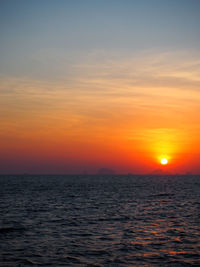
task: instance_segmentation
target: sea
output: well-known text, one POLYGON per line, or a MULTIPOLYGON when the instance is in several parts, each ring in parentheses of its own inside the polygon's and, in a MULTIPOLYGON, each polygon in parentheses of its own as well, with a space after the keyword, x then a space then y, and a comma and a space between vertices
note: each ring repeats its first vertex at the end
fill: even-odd
POLYGON ((0 175, 0 267, 31 266, 160 266, 200 266, 200 175, 133 175, 0 175))

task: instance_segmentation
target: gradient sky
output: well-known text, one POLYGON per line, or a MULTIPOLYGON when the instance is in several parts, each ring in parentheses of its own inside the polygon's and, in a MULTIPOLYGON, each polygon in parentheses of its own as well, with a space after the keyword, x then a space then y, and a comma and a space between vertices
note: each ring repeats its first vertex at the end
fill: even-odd
POLYGON ((111 168, 121 173, 145 173, 161 168, 171 172, 187 172, 200 173, 200 18, 200 1, 196 0, 105 0, 41 0, 0 0, 0 34, 1 38, 0 57, 0 173, 70 173, 95 172, 102 167, 111 168), (161 167, 159 161, 163 156, 169 160, 168 166, 161 167))

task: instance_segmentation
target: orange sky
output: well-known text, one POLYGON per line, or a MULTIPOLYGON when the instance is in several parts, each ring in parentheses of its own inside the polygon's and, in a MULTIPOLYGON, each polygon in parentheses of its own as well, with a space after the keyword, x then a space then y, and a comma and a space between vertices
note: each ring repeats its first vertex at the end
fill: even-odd
MULTIPOLYGON (((1 112, 4 116, 1 121, 1 138, 0 142, 2 155, 11 165, 13 161, 19 162, 23 167, 23 161, 27 161, 28 165, 35 166, 40 169, 39 165, 56 165, 55 169, 61 168, 61 172, 67 172, 70 164, 70 171, 82 171, 86 169, 94 171, 103 166, 112 168, 119 172, 147 172, 161 167, 159 163, 161 157, 166 157, 170 163, 164 168, 174 172, 199 171, 198 158, 200 145, 198 136, 200 128, 199 106, 200 96, 196 88, 199 77, 189 68, 197 63, 192 61, 185 63, 179 71, 179 62, 175 61, 173 55, 160 55, 156 60, 156 56, 152 55, 153 60, 141 55, 138 59, 140 66, 130 59, 122 63, 118 62, 104 63, 104 59, 97 65, 93 64, 79 67, 80 71, 75 78, 69 81, 63 80, 44 82, 27 79, 4 77, 1 89, 8 88, 1 95, 1 112), (170 71, 168 65, 173 66, 170 71)), ((48 167, 43 168, 48 172, 48 167)))
MULTIPOLYGON (((93 173, 103 167, 111 168, 120 173, 148 173, 160 168, 173 173, 183 173, 189 171, 195 173, 200 173, 200 143, 199 139, 200 127, 200 63, 199 50, 195 46, 195 29, 189 45, 185 39, 185 47, 181 42, 182 38, 187 37, 187 30, 180 33, 180 40, 175 38, 168 19, 164 18, 166 25, 166 44, 162 45, 162 27, 155 30, 153 9, 148 9, 153 22, 144 21, 140 30, 136 27, 132 29, 137 35, 139 44, 146 43, 146 47, 134 47, 135 43, 134 37, 128 41, 129 48, 126 42, 114 42, 112 38, 117 37, 117 33, 111 31, 111 38, 103 36, 105 30, 98 33, 106 42, 90 40, 90 34, 96 34, 96 30, 101 26, 97 20, 92 26, 80 18, 80 22, 85 23, 85 31, 83 36, 76 23, 73 28, 59 28, 61 32, 54 30, 50 33, 47 29, 51 28, 51 23, 59 23, 61 19, 58 14, 54 21, 42 22, 33 18, 32 24, 40 27, 36 28, 17 28, 14 34, 11 29, 18 26, 8 24, 1 32, 7 38, 1 53, 5 54, 0 74, 0 173, 32 172, 37 173, 81 173, 86 170, 93 173), (69 46, 68 40, 58 39, 71 33, 70 41, 76 46, 80 43, 76 40, 86 40, 78 47, 69 46), (151 34, 155 34, 155 43, 144 26, 152 23, 151 34), (160 160, 164 156, 170 163, 166 166, 161 166, 160 160), (51 46, 48 37, 58 41, 55 46, 51 46)), ((114 29, 113 21, 117 22, 118 17, 111 10, 112 16, 106 18, 114 29)), ((125 28, 119 35, 132 33, 130 29, 125 28)), ((124 12, 124 23, 131 26, 133 22, 125 19, 124 12)), ((177 28, 183 21, 177 17, 177 28)), ((191 18, 195 19, 195 14, 190 10, 191 18)), ((101 16, 107 16, 99 10, 101 16)), ((24 17, 24 24, 29 19, 24 17)), ((63 26, 66 23, 63 16, 63 26)), ((71 22, 75 19, 72 15, 71 22)))

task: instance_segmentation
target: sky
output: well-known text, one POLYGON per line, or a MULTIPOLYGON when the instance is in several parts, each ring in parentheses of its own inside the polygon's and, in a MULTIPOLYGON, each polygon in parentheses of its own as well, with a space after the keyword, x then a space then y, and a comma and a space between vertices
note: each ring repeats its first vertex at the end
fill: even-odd
POLYGON ((0 0, 0 34, 1 38, 0 53, 0 173, 53 173, 95 173, 101 168, 110 168, 119 173, 149 173, 158 169, 172 173, 200 173, 200 33, 200 1, 196 0, 83 0, 0 0), (167 166, 161 166, 160 161, 163 157, 168 160, 167 166))

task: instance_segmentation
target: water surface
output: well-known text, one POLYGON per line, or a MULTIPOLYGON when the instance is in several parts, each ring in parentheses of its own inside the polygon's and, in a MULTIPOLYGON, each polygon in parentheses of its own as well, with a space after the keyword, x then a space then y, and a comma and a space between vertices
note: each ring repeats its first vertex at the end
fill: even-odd
POLYGON ((13 176, 0 176, 0 266, 86 266, 200 266, 200 176, 116 176, 75 175, 67 176, 55 175, 37 176, 31 175, 13 176))

